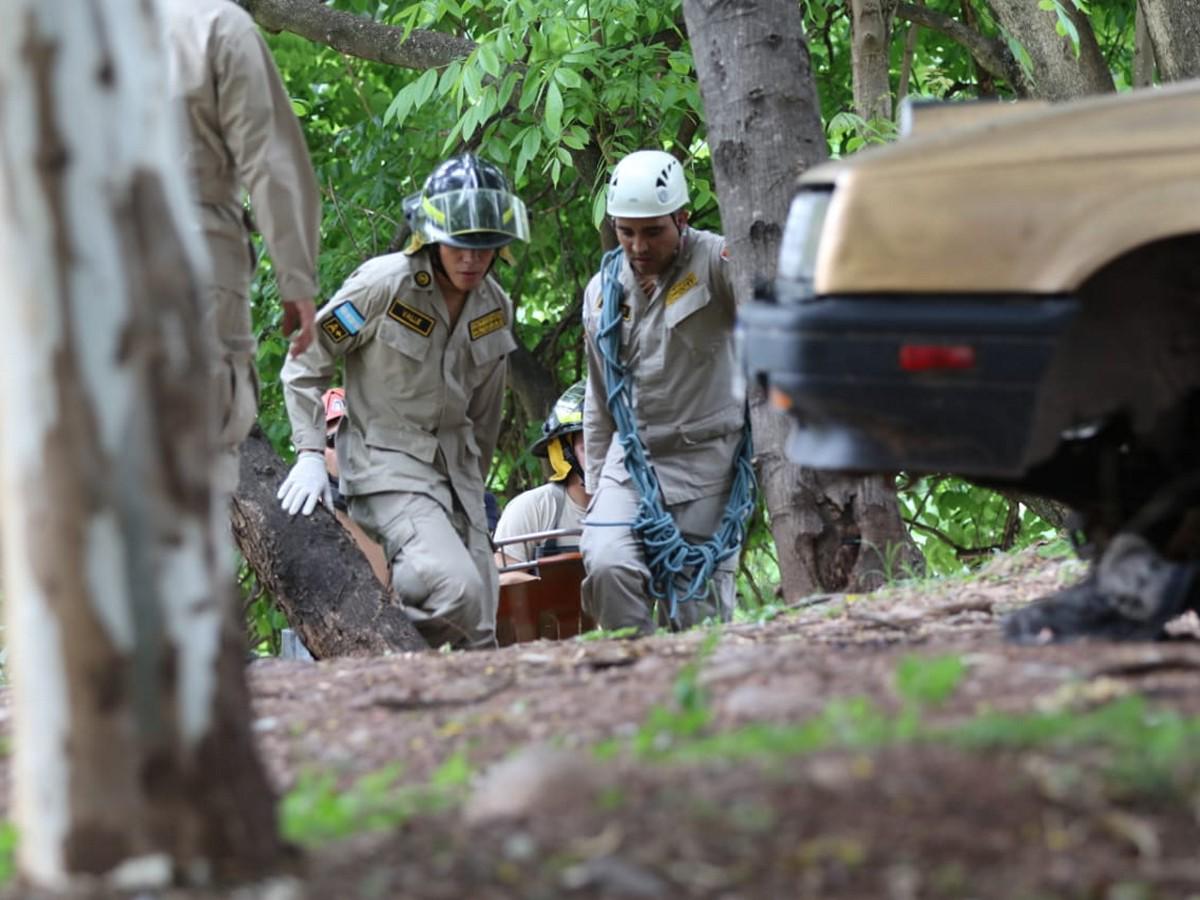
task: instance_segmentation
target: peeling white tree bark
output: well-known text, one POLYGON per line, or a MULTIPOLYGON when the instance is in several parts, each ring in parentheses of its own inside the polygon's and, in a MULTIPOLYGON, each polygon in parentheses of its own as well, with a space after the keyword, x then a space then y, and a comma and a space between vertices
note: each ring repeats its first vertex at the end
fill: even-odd
POLYGON ((190 208, 165 83, 165 60, 152 0, 0 0, 0 306, 5 312, 2 334, 0 479, 11 672, 15 702, 15 802, 21 871, 36 886, 62 890, 78 878, 141 870, 156 879, 199 880, 250 875, 276 862, 279 847, 270 792, 251 746, 241 654, 222 628, 228 581, 211 492, 206 356, 195 277, 199 248, 188 245, 190 208))

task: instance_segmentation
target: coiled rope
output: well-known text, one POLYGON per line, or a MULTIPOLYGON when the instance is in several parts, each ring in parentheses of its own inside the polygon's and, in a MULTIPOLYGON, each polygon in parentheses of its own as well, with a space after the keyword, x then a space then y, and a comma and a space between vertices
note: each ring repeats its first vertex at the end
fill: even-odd
POLYGON ((619 278, 624 254, 619 247, 605 254, 601 265, 602 307, 597 344, 603 363, 607 402, 624 454, 624 464, 639 493, 638 513, 630 526, 642 543, 651 577, 650 590, 655 599, 668 601, 671 621, 677 621, 678 604, 704 598, 715 568, 737 552, 745 537, 745 525, 754 508, 756 487, 752 463, 752 441, 748 417, 734 459, 734 476, 730 496, 715 534, 700 545, 689 541, 681 533, 672 516, 666 511, 658 479, 648 460, 648 452, 639 434, 632 407, 628 374, 620 360, 621 318, 620 307, 625 294, 619 278))

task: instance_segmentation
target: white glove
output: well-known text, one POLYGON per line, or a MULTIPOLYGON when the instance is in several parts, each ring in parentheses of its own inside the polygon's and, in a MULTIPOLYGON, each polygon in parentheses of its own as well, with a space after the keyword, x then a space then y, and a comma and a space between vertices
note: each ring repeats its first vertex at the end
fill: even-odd
POLYGON ((325 465, 323 452, 306 450, 300 453, 296 462, 278 491, 277 496, 282 502, 283 509, 293 516, 299 511, 306 516, 310 515, 319 501, 329 510, 333 510, 333 499, 331 486, 325 465))

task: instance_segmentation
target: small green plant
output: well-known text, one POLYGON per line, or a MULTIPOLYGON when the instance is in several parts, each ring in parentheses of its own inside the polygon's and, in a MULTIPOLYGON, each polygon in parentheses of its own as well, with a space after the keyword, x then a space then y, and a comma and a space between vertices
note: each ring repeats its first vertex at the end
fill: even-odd
POLYGON ((238 585, 242 600, 249 644, 255 654, 262 656, 277 656, 280 651, 282 630, 289 625, 286 618, 275 602, 274 598, 258 581, 256 574, 245 560, 239 558, 238 575, 238 585))
POLYGON ((446 809, 458 803, 473 772, 465 755, 460 751, 447 759, 425 785, 404 785, 399 782, 403 766, 394 764, 360 778, 347 789, 338 790, 335 776, 327 774, 301 776, 298 784, 283 798, 281 806, 282 827, 286 838, 297 843, 310 845, 360 832, 398 827, 415 815, 446 809))
POLYGON ((13 878, 16 870, 15 855, 19 839, 19 835, 16 825, 9 821, 2 821, 0 825, 0 885, 5 884, 13 878))
POLYGON ((621 628, 608 630, 599 627, 576 636, 576 641, 590 642, 613 639, 625 639, 637 637, 639 632, 637 626, 629 626, 621 628))
POLYGON ((917 707, 941 704, 956 691, 966 671, 964 662, 958 656, 945 656, 928 658, 909 655, 905 657, 898 663, 895 677, 898 692, 907 703, 917 707))
POLYGON ((715 627, 703 640, 695 657, 681 668, 672 686, 673 707, 656 706, 651 710, 645 723, 634 738, 635 750, 641 754, 651 754, 665 750, 678 740, 693 738, 701 733, 711 720, 711 712, 708 694, 698 679, 703 664, 716 648, 721 632, 715 627))

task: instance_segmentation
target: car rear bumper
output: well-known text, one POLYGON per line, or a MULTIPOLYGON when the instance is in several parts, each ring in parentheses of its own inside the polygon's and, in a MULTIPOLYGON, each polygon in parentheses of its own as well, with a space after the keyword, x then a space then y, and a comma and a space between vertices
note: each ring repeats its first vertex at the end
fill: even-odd
POLYGON ((1061 334, 1078 312, 1080 302, 1070 297, 988 296, 922 298, 894 297, 827 297, 786 305, 761 300, 742 305, 739 315, 739 339, 744 367, 751 380, 763 376, 779 400, 789 402, 795 425, 787 449, 790 457, 808 467, 857 471, 953 472, 976 477, 1017 478, 1029 469, 1035 406, 1040 385, 1061 334), (900 364, 916 348, 941 348, 954 359, 969 358, 970 366, 913 371, 900 364))

